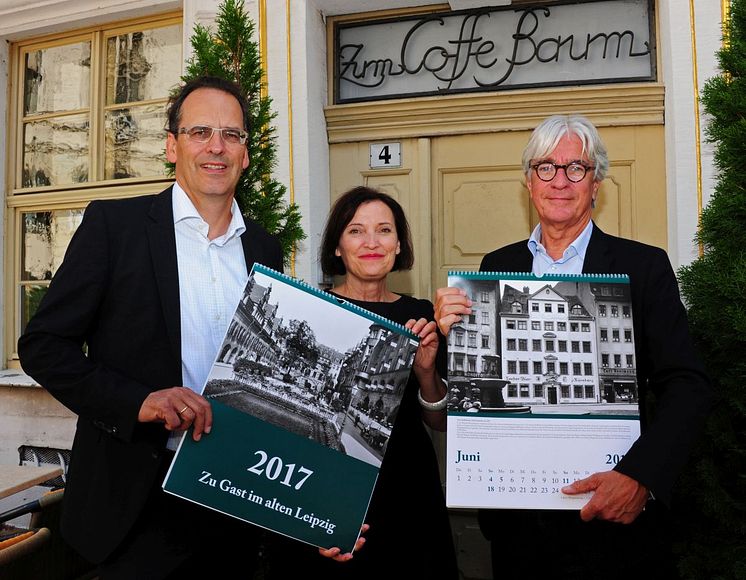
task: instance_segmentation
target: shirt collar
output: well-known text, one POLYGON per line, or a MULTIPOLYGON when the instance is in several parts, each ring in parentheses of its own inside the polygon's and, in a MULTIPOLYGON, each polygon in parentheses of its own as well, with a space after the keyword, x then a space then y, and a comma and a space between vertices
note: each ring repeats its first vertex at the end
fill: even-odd
MULTIPOLYGON (((191 200, 178 182, 174 182, 172 190, 172 201, 174 220, 174 224, 184 222, 188 225, 201 232, 206 236, 208 231, 209 227, 197 210, 191 200)), ((225 234, 212 242, 224 243, 236 236, 242 235, 246 229, 245 222, 237 203, 234 197, 232 201, 231 212, 231 221, 225 234)))
MULTIPOLYGON (((591 219, 584 229, 568 247, 563 254, 563 257, 558 262, 568 259, 574 256, 578 256, 583 262, 589 243, 593 228, 593 223, 591 219)), ((529 249, 534 259, 539 251, 546 254, 545 247, 541 244, 541 225, 537 224, 530 236, 527 243, 529 249)))

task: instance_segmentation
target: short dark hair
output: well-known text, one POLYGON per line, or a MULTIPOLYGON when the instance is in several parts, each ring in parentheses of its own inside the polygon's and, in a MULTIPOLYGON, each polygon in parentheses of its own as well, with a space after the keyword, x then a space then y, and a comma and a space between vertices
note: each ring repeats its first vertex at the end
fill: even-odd
POLYGON ((215 89, 231 95, 237 100, 241 108, 244 126, 243 130, 250 131, 249 103, 240 86, 234 82, 220 77, 212 76, 199 76, 187 82, 175 93, 170 96, 167 112, 167 132, 177 135, 181 118, 181 108, 185 99, 193 92, 199 89, 206 88, 215 89))
POLYGON ((320 256, 322 271, 327 275, 346 275, 346 269, 340 257, 335 254, 340 239, 346 227, 352 220, 359 207, 365 203, 376 201, 380 201, 387 205, 393 214, 396 231, 400 246, 400 250, 395 259, 392 271, 411 269, 414 263, 414 254, 411 240, 409 224, 401 205, 393 198, 387 194, 365 186, 357 186, 343 194, 334 204, 329 215, 323 234, 320 256))

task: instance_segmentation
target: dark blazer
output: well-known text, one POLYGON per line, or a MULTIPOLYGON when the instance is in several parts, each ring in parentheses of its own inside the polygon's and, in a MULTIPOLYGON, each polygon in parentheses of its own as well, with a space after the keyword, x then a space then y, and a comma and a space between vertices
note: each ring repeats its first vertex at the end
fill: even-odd
MULTIPOLYGON (((161 424, 138 424, 137 417, 143 400, 154 390, 182 385, 179 286, 171 191, 170 187, 158 195, 91 203, 41 304, 19 341, 18 350, 23 369, 78 416, 63 505, 62 532, 67 541, 91 562, 101 562, 119 545, 138 517, 151 491, 160 486, 159 474, 168 433, 161 424)), ((247 269, 257 262, 282 270, 282 252, 277 240, 248 219, 242 239, 247 269)))
MULTIPOLYGON (((642 435, 615 469, 633 478, 647 487, 658 500, 669 503, 673 484, 685 463, 691 446, 711 405, 712 395, 708 378, 693 348, 688 329, 685 310, 681 302, 675 276, 666 254, 662 249, 606 234, 594 224, 583 266, 583 273, 609 273, 628 274, 630 278, 636 361, 642 428, 642 435)), ((479 268, 483 271, 503 271, 532 272, 533 257, 525 240, 496 250, 485 256, 479 268)))

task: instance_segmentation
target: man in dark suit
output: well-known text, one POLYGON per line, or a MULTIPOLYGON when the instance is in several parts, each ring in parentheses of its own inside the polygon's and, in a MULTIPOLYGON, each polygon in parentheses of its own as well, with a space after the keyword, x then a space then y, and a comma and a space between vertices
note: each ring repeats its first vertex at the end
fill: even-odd
POLYGON ((168 160, 175 163, 176 184, 157 195, 91 203, 38 310, 19 342, 18 350, 24 370, 79 417, 67 479, 61 528, 64 538, 87 559, 101 565, 101 578, 211 577, 211 568, 230 569, 235 562, 249 577, 257 544, 254 527, 166 495, 160 487, 175 448, 173 436, 191 428, 195 441, 209 434, 213 422, 209 404, 199 393, 255 261, 279 270, 283 264, 280 243, 256 224, 243 218, 233 197, 237 181, 249 162, 247 148, 248 104, 239 87, 222 79, 204 77, 188 82, 170 104, 166 150, 168 160))
MULTIPOLYGON (((642 429, 642 435, 613 470, 597 473, 562 489, 567 495, 593 491, 593 496, 579 513, 508 510, 483 510, 479 515, 481 530, 491 542, 494 577, 515 578, 622 578, 635 573, 660 578, 676 576, 670 558, 664 506, 670 502, 672 486, 684 465, 692 443, 712 402, 707 376, 692 347, 684 309, 670 262, 662 249, 605 234, 591 220, 592 208, 608 167, 607 153, 594 126, 582 116, 556 116, 547 119, 535 129, 522 157, 527 186, 540 220, 530 239, 501 248, 485 256, 479 270, 488 271, 577 274, 584 273, 609 273, 628 274, 630 281, 642 429)), ((471 300, 458 288, 445 288, 437 291, 435 309, 438 324, 444 335, 464 314, 471 314, 471 300)))

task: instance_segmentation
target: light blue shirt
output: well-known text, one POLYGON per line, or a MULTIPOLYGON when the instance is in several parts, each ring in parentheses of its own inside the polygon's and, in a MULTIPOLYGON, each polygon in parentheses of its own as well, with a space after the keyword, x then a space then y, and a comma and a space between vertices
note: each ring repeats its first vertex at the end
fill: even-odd
POLYGON ((173 208, 179 279, 182 371, 183 385, 201 393, 242 293, 248 280, 248 275, 240 236, 246 229, 244 220, 234 198, 232 206, 232 219, 225 234, 212 240, 208 239, 209 226, 199 214, 184 190, 176 182, 173 187, 173 208))
POLYGON ((546 274, 581 274, 583 267, 585 256, 591 236, 593 225, 591 220, 577 238, 571 243, 558 260, 554 260, 550 257, 545 248, 541 243, 541 224, 537 225, 533 231, 528 241, 528 247, 533 256, 532 274, 539 276, 546 274))

